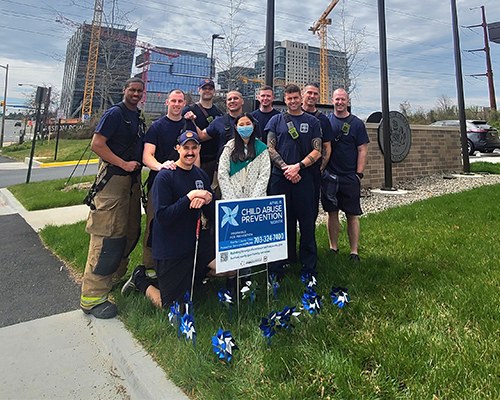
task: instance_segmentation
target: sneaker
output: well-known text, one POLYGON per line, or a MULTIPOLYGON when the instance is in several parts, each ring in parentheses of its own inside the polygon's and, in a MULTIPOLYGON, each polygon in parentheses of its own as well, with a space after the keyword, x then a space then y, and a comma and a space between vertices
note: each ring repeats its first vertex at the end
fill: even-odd
POLYGON ((350 256, 350 260, 355 264, 360 262, 361 261, 359 255, 354 253, 351 253, 350 256))
POLYGON ((86 314, 92 315, 96 318, 101 319, 106 319, 113 318, 117 315, 118 311, 116 305, 106 300, 105 302, 96 306, 89 310, 82 308, 82 311, 86 314))
POLYGON ((121 294, 124 296, 128 295, 134 291, 138 290, 136 284, 137 278, 142 277, 146 278, 146 269, 144 265, 138 265, 134 270, 132 274, 128 280, 125 283, 121 290, 121 294))
POLYGON ((329 248, 329 252, 331 253, 338 254, 339 252, 339 250, 337 249, 329 248))

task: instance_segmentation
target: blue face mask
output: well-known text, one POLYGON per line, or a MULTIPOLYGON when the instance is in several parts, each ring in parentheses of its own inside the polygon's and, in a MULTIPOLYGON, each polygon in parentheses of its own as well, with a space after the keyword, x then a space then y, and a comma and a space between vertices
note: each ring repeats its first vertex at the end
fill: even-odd
POLYGON ((253 125, 249 125, 247 126, 239 126, 237 127, 238 133, 242 138, 249 138, 252 134, 254 129, 253 125))

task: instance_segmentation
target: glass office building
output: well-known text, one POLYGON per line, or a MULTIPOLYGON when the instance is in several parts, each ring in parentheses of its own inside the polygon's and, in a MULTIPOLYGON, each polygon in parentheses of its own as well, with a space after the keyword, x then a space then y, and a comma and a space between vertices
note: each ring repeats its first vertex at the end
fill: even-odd
MULTIPOLYGON (((198 99, 198 87, 200 80, 208 77, 210 73, 210 57, 205 53, 166 48, 160 48, 171 53, 178 53, 180 56, 170 59, 167 55, 151 52, 147 77, 145 112, 154 116, 159 116, 165 114, 166 110, 165 102, 169 92, 173 89, 181 89, 186 93, 188 102, 198 99)), ((147 58, 144 51, 136 57, 136 66, 141 66, 147 58)), ((140 74, 138 76, 145 76, 140 74)))

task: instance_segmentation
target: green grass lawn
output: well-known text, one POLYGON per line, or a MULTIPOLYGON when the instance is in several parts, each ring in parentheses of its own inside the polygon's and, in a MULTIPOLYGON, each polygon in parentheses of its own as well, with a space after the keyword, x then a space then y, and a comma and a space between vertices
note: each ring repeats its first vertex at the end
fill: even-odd
MULTIPOLYGON (((430 399, 500 399, 500 301, 499 209, 496 199, 500 198, 500 184, 430 199, 361 218, 360 263, 354 266, 350 263, 346 232, 341 235, 339 255, 329 253, 325 226, 317 228, 319 255, 318 293, 324 298, 321 313, 315 318, 302 312, 293 333, 278 331, 269 347, 258 326, 269 313, 265 297, 265 277, 257 276, 261 289, 252 308, 248 302, 242 301, 239 316, 234 308, 230 319, 228 311, 217 301, 217 291, 223 284, 222 280, 210 283, 204 292, 195 292, 196 345, 179 337, 168 321, 168 312, 156 309, 141 295, 121 296, 118 287, 113 293, 121 318, 134 335, 153 356, 172 380, 194 399, 430 399), (211 348, 211 339, 219 328, 230 330, 239 347, 229 365, 219 361, 211 348), (348 287, 351 302, 342 310, 333 305, 329 294, 332 286, 348 287)), ((79 272, 83 272, 88 243, 83 222, 65 227, 46 227, 40 233, 45 243, 79 272)), ((287 305, 300 307, 304 284, 298 278, 299 265, 294 265, 278 290, 278 300, 271 303, 271 310, 280 311, 287 305)), ((141 250, 139 245, 132 254, 129 272, 140 262, 141 250)))
MULTIPOLYGON (((48 181, 32 182, 28 184, 19 184, 8 187, 9 190, 24 207, 28 211, 40 210, 81 204, 86 195, 88 190, 83 190, 73 189, 66 192, 61 191, 66 187, 67 178, 48 181)), ((68 186, 83 182, 93 182, 95 177, 93 176, 74 177, 69 181, 68 186)))
MULTIPOLYGON (((61 191, 66 187, 83 182, 93 182, 95 178, 94 174, 89 176, 77 177, 72 178, 66 186, 67 178, 48 181, 33 182, 9 186, 9 190, 24 207, 26 210, 30 211, 77 205, 81 205, 88 191, 88 190, 75 188, 67 192, 61 191)), ((148 178, 149 170, 142 170, 142 177, 143 181, 148 178)))
MULTIPOLYGON (((81 158, 85 162, 88 158, 95 159, 98 157, 89 148, 90 139, 78 140, 74 140, 60 139, 58 149, 57 162, 73 161, 77 161, 81 158)), ((14 145, 2 148, 2 155, 12 158, 18 161, 24 161, 26 157, 30 157, 31 152, 32 142, 31 141, 23 143, 22 145, 14 145)), ((37 141, 35 147, 34 157, 44 157, 42 161, 47 163, 54 162, 55 148, 56 141, 51 139, 50 143, 37 141)))
MULTIPOLYGON (((36 182, 32 182, 28 184, 20 184, 11 186, 8 188, 28 211, 38 210, 82 204, 82 202, 87 193, 87 190, 72 190, 68 192, 61 192, 65 185, 67 179, 59 179, 59 180, 36 182)), ((471 172, 484 172, 496 174, 500 174, 500 164, 496 164, 485 162, 476 162, 471 164, 471 172)), ((86 177, 80 177, 72 178, 68 185, 83 182, 92 182, 95 176, 88 176, 86 177)), ((148 178, 149 170, 143 168, 142 175, 143 182, 148 178)))
POLYGON ((471 172, 482 173, 500 174, 500 164, 481 161, 482 162, 475 162, 470 164, 471 170, 471 172))

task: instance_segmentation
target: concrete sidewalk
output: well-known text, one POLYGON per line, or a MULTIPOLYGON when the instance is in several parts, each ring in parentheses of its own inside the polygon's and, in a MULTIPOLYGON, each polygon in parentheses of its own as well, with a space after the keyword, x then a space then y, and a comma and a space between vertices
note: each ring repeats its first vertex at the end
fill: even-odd
POLYGON ((0 381, 0 398, 5 399, 38 399, 43 398, 66 399, 157 399, 182 400, 189 399, 166 378, 164 372, 129 334, 118 319, 100 320, 86 316, 79 310, 0 328, 2 371, 0 381))
POLYGON ((0 379, 0 399, 38 399, 42 398, 71 399, 152 399, 187 400, 187 396, 167 379, 164 372, 131 335, 119 319, 99 320, 84 314, 79 309, 79 288, 62 262, 41 244, 39 237, 33 232, 48 224, 59 225, 72 223, 87 218, 88 206, 76 206, 44 211, 27 212, 7 189, 0 189, 0 225, 3 231, 0 243, 0 288, 3 294, 0 298, 0 358, 3 367, 0 379))

